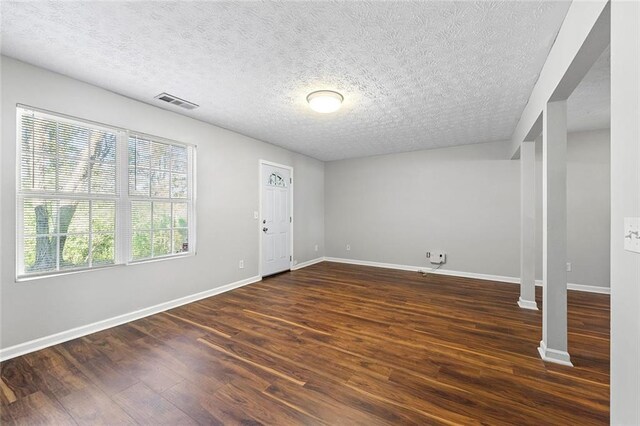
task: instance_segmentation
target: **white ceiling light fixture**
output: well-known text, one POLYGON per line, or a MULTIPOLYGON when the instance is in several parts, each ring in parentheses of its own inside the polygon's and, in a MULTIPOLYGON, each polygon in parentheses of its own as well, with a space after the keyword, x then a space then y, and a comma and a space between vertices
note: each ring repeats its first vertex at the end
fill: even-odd
POLYGON ((315 111, 321 113, 331 113, 337 111, 341 107, 344 97, 338 92, 326 90, 321 90, 310 93, 307 97, 307 100, 311 108, 315 111))

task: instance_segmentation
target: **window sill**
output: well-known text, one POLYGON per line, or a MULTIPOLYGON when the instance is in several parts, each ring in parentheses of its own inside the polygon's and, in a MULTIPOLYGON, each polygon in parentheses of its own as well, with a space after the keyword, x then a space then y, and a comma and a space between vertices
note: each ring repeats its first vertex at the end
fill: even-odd
POLYGON ((77 274, 94 271, 98 271, 117 267, 130 266, 142 264, 158 262, 175 259, 183 259, 189 257, 195 256, 196 252, 187 252, 189 253, 171 255, 153 258, 137 260, 126 263, 122 263, 89 268, 79 268, 62 271, 50 272, 28 275, 21 275, 16 277, 15 282, 19 283, 43 279, 59 277, 69 275, 77 274))
POLYGON ((38 273, 27 275, 20 275, 16 277, 15 282, 18 283, 49 278, 51 278, 82 273, 87 272, 93 271, 97 271, 119 267, 125 266, 125 264, 114 264, 110 265, 107 265, 89 268, 83 268, 71 269, 63 271, 48 272, 38 273))
POLYGON ((179 254, 169 255, 158 257, 143 259, 133 261, 129 261, 126 265, 134 265, 158 262, 175 259, 181 259, 194 256, 197 254, 194 252, 188 252, 179 254))

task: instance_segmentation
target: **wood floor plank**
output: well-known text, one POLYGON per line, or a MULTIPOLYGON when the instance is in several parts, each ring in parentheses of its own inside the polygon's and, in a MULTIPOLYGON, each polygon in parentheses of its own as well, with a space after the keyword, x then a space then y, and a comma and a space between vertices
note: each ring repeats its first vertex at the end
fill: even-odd
POLYGON ((326 423, 319 419, 302 410, 292 408, 291 404, 284 403, 277 399, 271 398, 263 393, 258 391, 250 386, 242 386, 235 383, 230 383, 217 391, 215 395, 217 399, 229 406, 242 407, 245 414, 262 424, 271 425, 325 425, 326 423))
POLYGON ((189 382, 185 381, 178 384, 164 391, 162 396, 186 413, 200 424, 213 425, 220 425, 224 424, 223 420, 222 409, 217 401, 211 397, 222 385, 212 386, 208 383, 200 383, 196 386, 189 382))
POLYGON ((95 386, 91 385, 82 389, 57 398, 62 405, 71 415, 76 422, 81 425, 131 425, 136 424, 135 420, 101 390, 95 386))
POLYGON ((107 357, 103 355, 92 357, 90 361, 82 362, 75 358, 73 354, 67 351, 66 347, 57 347, 56 349, 66 358, 85 376, 106 393, 110 395, 121 391, 138 382, 137 378, 124 374, 119 369, 118 365, 110 361, 107 357))
POLYGON ((4 385, 7 389, 2 392, 3 397, 2 400, 3 405, 17 401, 41 390, 45 390, 46 386, 41 377, 41 372, 30 367, 27 361, 24 357, 19 357, 0 363, 0 377, 4 385))
POLYGON ((113 396, 114 401, 124 409, 138 424, 151 425, 194 425, 198 423, 160 395, 154 392, 145 385, 140 382, 130 387, 113 396))
POLYGON ((279 380, 274 382, 264 393, 284 403, 289 404, 296 409, 304 412, 317 419, 322 419, 329 424, 334 425, 340 424, 361 425, 378 425, 387 424, 384 420, 362 410, 358 406, 354 407, 343 403, 337 400, 330 395, 326 395, 315 391, 306 385, 301 388, 286 381, 279 380))
POLYGON ((205 325, 199 323, 169 312, 165 312, 164 314, 178 320, 192 325, 211 333, 217 334, 224 337, 228 338, 232 337, 230 335, 221 331, 205 325))
POLYGON ((17 399, 16 395, 15 394, 12 389, 8 386, 6 384, 2 378, 0 376, 0 392, 3 403, 3 405, 10 404, 16 401, 17 399))
POLYGON ((198 342, 202 343, 220 353, 242 362, 258 368, 268 373, 296 384, 302 386, 305 384, 305 379, 292 371, 283 372, 282 369, 276 369, 269 365, 278 365, 279 363, 277 359, 268 359, 268 356, 264 356, 264 354, 254 352, 254 353, 243 351, 239 348, 226 348, 211 342, 212 341, 199 337, 198 342), (253 359, 258 358, 257 361, 253 359))
MULTIPOLYGON (((367 267, 324 262, 297 271, 281 274, 242 288, 4 362, 0 366, 0 406, 2 424, 291 424, 370 425, 393 424, 471 424, 594 425, 609 423, 609 296, 568 291, 568 338, 574 369, 542 362, 536 350, 541 334, 541 312, 517 308, 518 286, 503 283, 367 267)), ((541 301, 541 289, 536 289, 536 298, 541 301)))
POLYGON ((2 406, 2 424, 33 425, 75 425, 77 424, 64 408, 60 405, 58 401, 48 396, 43 392, 37 391, 26 396, 7 406, 2 406))

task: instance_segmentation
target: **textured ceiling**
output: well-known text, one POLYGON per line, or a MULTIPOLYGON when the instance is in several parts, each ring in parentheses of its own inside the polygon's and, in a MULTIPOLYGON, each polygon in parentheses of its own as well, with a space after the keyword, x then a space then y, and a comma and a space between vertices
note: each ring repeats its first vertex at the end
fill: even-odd
POLYGON ((324 160, 328 160, 509 139, 569 7, 569 2, 534 1, 528 2, 280 2, 276 3, 220 2, 2 2, 2 53, 110 90, 324 160), (312 112, 304 99, 309 92, 321 89, 337 90, 345 96, 344 107, 337 113, 325 115, 312 112), (201 105, 191 112, 152 99, 161 92, 167 92, 201 105))

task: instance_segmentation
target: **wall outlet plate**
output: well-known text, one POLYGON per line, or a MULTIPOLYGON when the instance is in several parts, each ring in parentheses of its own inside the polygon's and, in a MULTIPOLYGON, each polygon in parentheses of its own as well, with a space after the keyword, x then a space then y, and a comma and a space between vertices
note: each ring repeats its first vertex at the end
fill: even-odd
POLYGON ((427 253, 430 263, 435 264, 442 264, 446 263, 446 254, 444 251, 440 250, 431 250, 431 251, 427 253))
POLYGON ((631 252, 640 253, 640 217, 624 217, 624 249, 631 252))

